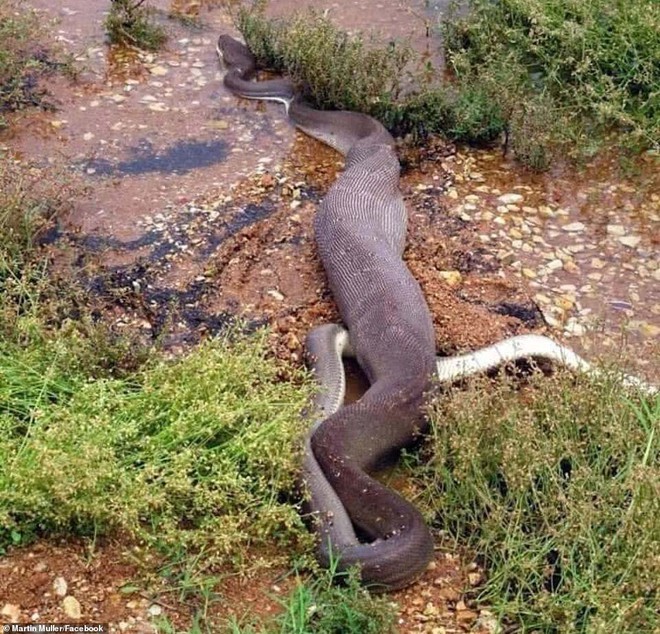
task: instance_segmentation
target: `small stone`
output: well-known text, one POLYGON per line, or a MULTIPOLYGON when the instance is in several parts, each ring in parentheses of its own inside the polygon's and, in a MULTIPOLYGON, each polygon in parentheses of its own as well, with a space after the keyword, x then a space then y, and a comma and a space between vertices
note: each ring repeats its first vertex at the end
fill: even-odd
POLYGON ((62 602, 62 607, 66 615, 70 618, 75 619, 79 619, 81 616, 81 606, 79 602, 75 597, 71 596, 66 596, 62 602))
POLYGON ((7 603, 3 607, 0 613, 3 617, 7 617, 10 623, 14 623, 18 622, 20 618, 21 612, 20 606, 15 604, 7 603))
POLYGON ((65 597, 67 593, 68 589, 68 585, 66 581, 63 577, 59 576, 53 581, 53 588, 56 595, 61 597, 65 597))
POLYGON ((530 279, 533 279, 537 277, 537 275, 535 271, 531 269, 527 268, 523 268, 522 270, 522 274, 526 277, 530 279))
POLYGON ((522 195, 514 193, 508 193, 502 195, 498 197, 498 200, 505 204, 509 204, 521 202, 524 198, 522 195))
POLYGON ((637 236, 630 235, 626 236, 622 236, 618 237, 618 241, 625 246, 633 248, 637 246, 641 242, 641 237, 637 236))
POLYGON ((283 301, 284 299, 284 295, 278 291, 273 289, 273 290, 266 291, 268 292, 266 293, 278 301, 283 301))
POLYGON ((563 226, 562 228, 564 231, 571 232, 580 232, 584 230, 585 229, 585 225, 583 223, 579 222, 574 222, 563 226))
POLYGON ((150 68, 149 71, 152 75, 159 76, 163 76, 167 74, 169 72, 167 68, 163 66, 158 65, 150 68))
POLYGON ((549 297, 543 294, 539 293, 539 294, 534 295, 534 300, 538 303, 546 305, 550 305, 551 301, 549 297))
POLYGON ((559 259, 554 259, 547 263, 547 268, 552 271, 562 269, 564 265, 564 263, 559 259))
POLYGON ((148 612, 150 616, 157 616, 161 615, 163 610, 161 606, 157 604, 153 604, 148 608, 148 612))
POLYGON ((439 274, 442 279, 450 286, 456 286, 461 283, 462 279, 462 274, 458 271, 453 270, 451 271, 440 271, 439 274))
POLYGON ((608 234, 615 236, 623 236, 626 232, 626 228, 622 225, 608 224, 606 228, 608 234))
POLYGON ((90 132, 85 132, 87 133, 83 134, 83 140, 88 141, 89 141, 94 138, 94 134, 90 132))
POLYGON ((170 108, 163 103, 161 102, 157 102, 155 103, 150 103, 148 106, 149 109, 153 111, 160 112, 165 112, 170 110, 170 108))

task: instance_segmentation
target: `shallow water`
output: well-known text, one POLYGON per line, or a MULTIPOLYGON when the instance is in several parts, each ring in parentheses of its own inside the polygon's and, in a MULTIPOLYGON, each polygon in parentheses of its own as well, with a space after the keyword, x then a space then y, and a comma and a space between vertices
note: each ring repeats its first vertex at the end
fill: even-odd
MULTIPOLYGON (((105 46, 102 24, 104 5, 78 0, 56 3, 49 0, 31 0, 32 6, 59 20, 57 35, 64 48, 72 51, 84 69, 77 85, 61 79, 50 82, 57 112, 17 114, 14 136, 0 139, 19 156, 37 163, 63 165, 80 176, 89 193, 77 199, 62 231, 74 233, 83 249, 95 244, 105 267, 128 267, 146 259, 152 262, 188 253, 188 259, 153 276, 180 291, 204 274, 222 240, 267 218, 278 203, 268 192, 290 185, 278 183, 278 169, 288 162, 296 166, 290 191, 298 190, 301 202, 315 202, 342 162, 317 144, 295 133, 276 104, 256 104, 235 99, 223 87, 214 45, 218 32, 235 32, 222 8, 202 10, 198 28, 160 17, 171 35, 166 50, 152 54, 137 54, 105 46), (229 209, 237 187, 256 174, 263 175, 262 199, 240 209, 229 209), (157 239, 163 244, 148 251, 157 239)), ((447 219, 471 230, 483 251, 529 292, 555 333, 588 354, 617 350, 625 340, 640 364, 649 366, 660 337, 660 179, 657 158, 647 156, 629 177, 619 168, 616 152, 579 171, 562 166, 543 176, 527 173, 496 151, 459 150, 457 154, 431 160, 404 175, 404 187, 413 192, 424 188, 447 219)), ((382 39, 408 38, 413 46, 439 64, 438 39, 432 27, 448 2, 296 2, 282 0, 272 4, 274 13, 283 17, 296 8, 312 5, 349 30, 374 29, 382 39)), ((217 310, 258 305, 256 297, 283 295, 291 311, 310 294, 308 272, 278 272, 278 287, 269 289, 269 272, 249 277, 245 271, 234 278, 226 303, 216 302, 217 310)), ((293 259, 301 258, 301 245, 312 238, 294 228, 286 240, 293 259)), ((162 0, 154 4, 163 12, 170 6, 162 0)), ((440 271, 448 279, 455 280, 454 271, 440 271)), ((259 318, 270 318, 266 309, 259 318)))

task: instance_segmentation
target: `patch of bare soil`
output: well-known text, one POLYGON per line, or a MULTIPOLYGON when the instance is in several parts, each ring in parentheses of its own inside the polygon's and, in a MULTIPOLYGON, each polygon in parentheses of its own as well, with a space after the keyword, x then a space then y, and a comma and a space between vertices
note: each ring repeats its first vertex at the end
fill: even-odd
POLYGON ((132 581, 140 568, 127 560, 123 546, 117 543, 100 544, 92 550, 88 544, 80 542, 67 542, 57 543, 40 541, 29 547, 15 549, 0 560, 0 604, 3 622, 39 623, 76 621, 112 624, 114 631, 154 632, 149 623, 149 600, 130 591, 132 581))

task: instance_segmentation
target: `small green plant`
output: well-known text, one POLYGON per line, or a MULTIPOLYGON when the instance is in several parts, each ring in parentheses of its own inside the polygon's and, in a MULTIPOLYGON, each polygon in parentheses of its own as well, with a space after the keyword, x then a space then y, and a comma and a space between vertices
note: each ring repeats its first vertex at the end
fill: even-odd
POLYGON ((242 620, 232 619, 227 626, 228 630, 234 634, 307 634, 312 632, 319 634, 391 634, 395 632, 395 612, 393 604, 385 598, 370 594, 360 585, 358 572, 339 573, 332 568, 318 574, 312 579, 303 579, 296 577, 297 584, 287 598, 279 600, 282 611, 271 621, 265 622, 253 618, 248 615, 242 620))
POLYGON ((39 43, 43 38, 43 33, 36 15, 25 7, 19 0, 0 0, 0 129, 8 124, 2 114, 28 106, 43 104, 43 92, 39 90, 37 79, 40 74, 52 65, 45 50, 39 43))
POLYGON ((111 0, 110 10, 105 20, 105 27, 110 43, 127 46, 132 46, 146 50, 156 50, 162 47, 167 38, 165 31, 162 27, 153 22, 153 9, 146 5, 144 0, 111 0))
POLYGON ((597 379, 560 373, 552 377, 534 377, 522 394, 509 379, 496 383, 478 380, 471 388, 441 399, 432 410, 433 427, 429 463, 415 468, 430 519, 445 534, 475 551, 486 566, 487 579, 478 596, 508 624, 515 624, 525 631, 552 634, 563 632, 634 634, 657 631, 660 626, 660 601, 657 584, 660 568, 660 397, 648 398, 635 394, 625 395, 613 376, 597 379))

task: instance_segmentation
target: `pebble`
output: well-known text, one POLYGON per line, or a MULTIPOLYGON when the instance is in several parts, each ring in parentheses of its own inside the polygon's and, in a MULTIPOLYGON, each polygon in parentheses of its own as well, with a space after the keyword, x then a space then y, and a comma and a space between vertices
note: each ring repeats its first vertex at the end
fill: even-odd
POLYGON ((607 224, 606 230, 609 235, 617 236, 621 236, 625 235, 626 231, 625 226, 617 224, 607 224))
POLYGON ((439 276, 450 286, 456 286, 460 284, 462 280, 462 276, 460 272, 455 270, 449 271, 440 271, 439 276))
POLYGON ((581 222, 574 222, 563 226, 562 228, 564 231, 571 232, 579 232, 584 231, 585 227, 585 225, 581 222))
POLYGON ((81 606, 78 600, 74 597, 69 595, 64 598, 62 602, 62 607, 67 617, 74 619, 79 619, 82 613, 81 610, 81 606))
POLYGON ((153 616, 157 616, 161 615, 163 611, 161 606, 157 604, 153 604, 149 606, 148 611, 149 615, 153 617, 153 616))
POLYGON ((67 593, 68 589, 68 585, 66 581, 63 577, 59 576, 54 579, 53 584, 53 588, 56 595, 61 597, 65 597, 67 593))
POLYGON ((633 248, 637 247, 641 241, 641 237, 637 236, 630 235, 626 236, 622 236, 618 237, 618 241, 625 246, 633 248))
POLYGON ((169 72, 167 68, 163 66, 159 65, 158 65, 150 68, 149 67, 149 71, 152 75, 159 76, 163 76, 165 75, 169 72))
POLYGON ((506 205, 522 202, 525 198, 520 194, 503 194, 496 199, 498 200, 506 205))
POLYGON ((11 623, 16 623, 19 621, 21 614, 21 610, 19 605, 8 603, 6 603, 0 612, 2 616, 7 618, 11 623))

